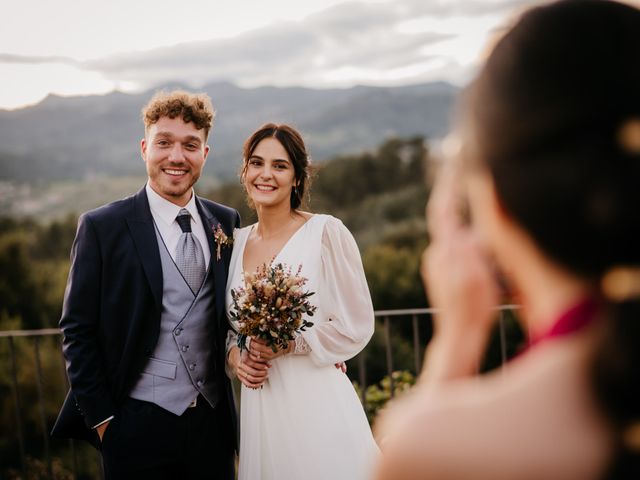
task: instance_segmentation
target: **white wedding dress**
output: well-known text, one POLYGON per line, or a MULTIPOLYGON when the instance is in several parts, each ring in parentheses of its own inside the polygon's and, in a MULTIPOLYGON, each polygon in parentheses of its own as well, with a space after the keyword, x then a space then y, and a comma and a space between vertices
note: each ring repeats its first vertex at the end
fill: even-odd
MULTIPOLYGON (((373 308, 358 249, 353 237, 340 220, 328 215, 314 215, 290 238, 272 263, 283 263, 295 270, 302 264, 301 274, 309 280, 305 288, 316 293, 309 300, 319 308, 310 320, 315 324, 302 334, 308 348, 306 353, 284 355, 273 360, 268 379, 262 389, 255 390, 242 386, 240 416, 240 443, 239 480, 363 480, 369 478, 378 451, 360 401, 347 375, 335 368, 334 364, 351 358, 363 349, 371 337, 374 326, 373 308)), ((226 293, 227 310, 232 305, 230 290, 242 285, 243 256, 247 238, 253 226, 235 230, 234 245, 226 293)))

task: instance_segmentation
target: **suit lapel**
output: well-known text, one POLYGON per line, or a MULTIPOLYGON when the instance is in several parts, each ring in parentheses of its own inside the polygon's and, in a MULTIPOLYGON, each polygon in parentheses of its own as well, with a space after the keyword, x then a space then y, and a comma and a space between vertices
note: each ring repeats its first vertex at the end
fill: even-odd
POLYGON ((146 193, 144 186, 134 197, 134 214, 126 220, 139 256, 142 263, 145 274, 157 306, 160 311, 162 303, 163 277, 162 268, 157 238, 153 221, 146 193))
POLYGON ((224 309, 224 303, 227 275, 227 265, 223 258, 217 259, 217 246, 214 239, 214 230, 220 223, 216 216, 206 207, 199 197, 196 196, 196 204, 202 219, 210 251, 210 270, 214 277, 216 301, 216 313, 220 316, 224 309))

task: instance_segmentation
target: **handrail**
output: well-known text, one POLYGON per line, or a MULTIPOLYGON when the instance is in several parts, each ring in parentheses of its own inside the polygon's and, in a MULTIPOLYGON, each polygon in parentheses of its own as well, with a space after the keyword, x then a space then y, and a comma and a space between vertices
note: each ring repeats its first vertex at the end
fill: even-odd
MULTIPOLYGON (((8 365, 10 385, 14 404, 16 445, 20 460, 22 475, 26 479, 27 469, 27 451, 26 447, 23 412, 21 408, 23 398, 19 382, 19 361, 16 339, 21 337, 32 347, 35 370, 35 383, 37 399, 39 405, 38 420, 42 436, 42 460, 49 478, 53 478, 52 455, 51 447, 59 448, 60 443, 49 445, 49 426, 44 407, 46 395, 44 388, 46 384, 42 367, 40 341, 44 337, 57 337, 59 353, 61 359, 60 372, 62 379, 68 386, 61 346, 62 332, 57 328, 45 328, 28 330, 10 330, 0 331, 0 338, 7 342, 9 359, 8 365)), ((428 322, 432 316, 441 310, 436 308, 410 308, 400 309, 377 310, 374 313, 384 340, 384 369, 389 378, 390 396, 394 396, 394 365, 398 360, 397 355, 394 363, 394 354, 392 346, 392 332, 402 321, 408 321, 412 339, 411 345, 413 352, 413 369, 416 375, 420 374, 425 346, 425 331, 421 336, 421 329, 427 328, 426 333, 431 328, 428 322)), ((367 349, 358 354, 353 360, 357 366, 357 377, 362 403, 366 406, 366 392, 369 382, 367 376, 367 349)), ((520 305, 504 304, 493 308, 499 313, 500 346, 502 365, 507 361, 506 349, 507 345, 506 336, 505 316, 503 312, 520 309, 520 305)), ((70 468, 77 475, 79 466, 75 442, 71 441, 69 447, 71 454, 70 468)))
MULTIPOLYGON (((439 309, 430 307, 425 307, 423 308, 400 309, 380 310, 374 311, 374 316, 377 317, 415 315, 432 315, 439 312, 439 309)), ((57 335, 62 334, 59 328, 48 328, 46 329, 16 330, 8 330, 0 331, 0 338, 11 337, 25 337, 34 336, 57 335)), ((515 310, 520 309, 520 306, 515 304, 503 304, 493 308, 498 311, 515 310)))
MULTIPOLYGON (((373 311, 376 317, 387 316, 419 315, 427 314, 431 315, 440 311, 440 309, 432 307, 423 307, 425 308, 402 309, 380 310, 373 311)), ((520 305, 514 304, 502 304, 492 308, 497 311, 516 310, 520 308, 520 305)))
POLYGON ((37 337, 40 336, 53 335, 57 335, 62 334, 60 330, 56 328, 51 328, 47 329, 43 329, 21 330, 10 330, 0 331, 0 338, 7 337, 28 337, 33 336, 37 337))

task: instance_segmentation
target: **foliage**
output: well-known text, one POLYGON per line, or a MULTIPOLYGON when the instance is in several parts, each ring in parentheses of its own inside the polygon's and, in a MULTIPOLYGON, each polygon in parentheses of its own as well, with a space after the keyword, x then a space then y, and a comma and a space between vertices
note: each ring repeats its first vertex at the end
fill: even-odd
MULTIPOLYGON (((389 319, 389 341, 387 341, 387 333, 384 319, 377 319, 375 329, 372 337, 365 349, 357 356, 347 362, 348 367, 347 374, 352 380, 356 380, 367 385, 377 382, 390 372, 387 362, 387 345, 389 346, 391 357, 391 370, 407 370, 416 373, 416 352, 412 344, 413 337, 411 316, 396 316, 389 319)), ((430 318, 423 315, 418 317, 418 364, 421 364, 421 360, 424 354, 424 349, 432 334, 430 318)))
POLYGON ((223 204, 231 206, 239 211, 243 225, 248 225, 258 221, 254 210, 247 203, 245 192, 241 185, 237 182, 224 184, 220 187, 209 191, 205 193, 206 197, 223 204))
MULTIPOLYGON (((366 414, 370 424, 374 424, 373 423, 377 414, 387 403, 392 397, 391 393, 393 389, 393 398, 400 396, 411 389, 415 382, 415 376, 410 372, 406 370, 393 371, 391 377, 387 375, 377 383, 368 386, 365 392, 365 401, 364 406, 366 414)), ((362 391, 358 382, 353 382, 354 386, 360 397, 362 397, 362 391)))
MULTIPOLYGON (((0 478, 14 478, 11 467, 15 470, 19 464, 20 453, 17 433, 22 432, 28 455, 44 459, 44 437, 48 439, 50 446, 50 456, 55 457, 65 456, 68 443, 49 438, 49 432, 66 391, 66 380, 58 335, 46 337, 14 337, 11 342, 6 338, 0 338, 0 365, 4 366, 0 371, 0 428, 3 433, 0 437, 0 478), (18 396, 20 408, 20 429, 17 425, 14 396, 18 396), (39 355, 40 375, 36 363, 36 350, 39 355), (13 382, 13 372, 15 368, 17 384, 13 382)), ((41 475, 43 466, 39 461, 29 460, 27 464, 27 478, 46 478, 41 475)), ((64 469, 57 469, 56 464, 61 462, 54 459, 54 473, 59 470, 60 478, 64 478, 64 469)), ((10 319, 5 319, 5 324, 12 325, 10 319)), ((64 465, 72 464, 65 459, 64 465)))
MULTIPOLYGON (((75 478, 71 471, 65 467, 61 459, 57 458, 52 459, 51 474, 50 476, 48 466, 44 461, 28 456, 26 457, 26 480, 38 480, 43 479, 52 480, 72 480, 75 478)), ((7 480, 17 480, 22 479, 22 472, 15 468, 8 468, 5 473, 7 480)))
POLYGON ((425 306, 425 297, 419 273, 420 253, 406 248, 395 248, 389 245, 382 244, 369 247, 363 257, 364 266, 374 304, 377 309, 387 309, 412 307, 413 308, 425 306))
POLYGON ((499 367, 519 353, 524 346, 525 342, 525 333, 517 317, 517 312, 512 310, 498 312, 496 323, 490 337, 484 359, 480 368, 480 372, 487 372, 499 367), (502 343, 505 347, 503 352, 502 343), (501 325, 503 327, 501 332, 500 330, 501 325))
MULTIPOLYGON (((44 226, 28 220, 20 221, 9 219, 0 219, 0 312, 7 316, 20 318, 20 328, 31 329, 55 326, 60 315, 63 293, 69 266, 67 258, 75 230, 75 217, 70 216, 66 220, 53 222, 44 226)), ((5 328, 0 317, 0 328, 5 328)))

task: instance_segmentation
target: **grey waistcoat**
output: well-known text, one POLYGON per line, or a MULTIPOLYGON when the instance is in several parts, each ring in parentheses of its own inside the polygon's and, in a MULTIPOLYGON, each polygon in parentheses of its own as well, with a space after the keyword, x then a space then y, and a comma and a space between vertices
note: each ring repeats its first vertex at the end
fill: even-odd
POLYGON ((213 407, 219 401, 219 394, 215 379, 215 306, 214 283, 210 276, 212 271, 210 267, 199 291, 195 296, 182 276, 167 249, 157 229, 156 230, 163 272, 163 284, 162 309, 158 341, 140 376, 130 394, 131 398, 152 402, 177 415, 181 415, 200 392, 213 407))

